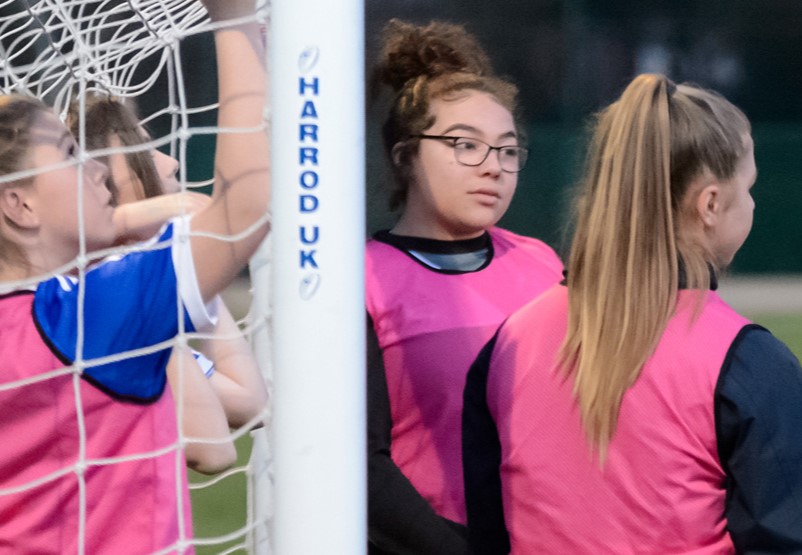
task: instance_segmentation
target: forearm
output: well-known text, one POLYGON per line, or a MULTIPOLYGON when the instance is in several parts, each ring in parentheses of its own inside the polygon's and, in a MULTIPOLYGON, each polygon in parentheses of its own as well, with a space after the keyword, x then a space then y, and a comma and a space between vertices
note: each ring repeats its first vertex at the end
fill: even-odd
POLYGON ((210 200, 208 196, 191 192, 186 192, 159 196, 118 206, 114 210, 113 220, 118 244, 134 241, 142 241, 148 239, 157 233, 163 224, 172 218, 184 214, 193 213, 207 205, 210 200))
MULTIPOLYGON (((267 100, 267 82, 262 41, 258 26, 254 21, 229 27, 222 27, 214 32, 219 84, 218 132, 214 169, 214 187, 211 206, 194 216, 192 227, 194 231, 238 238, 228 240, 199 236, 192 236, 193 257, 199 266, 204 264, 204 271, 198 275, 198 284, 205 299, 210 299, 234 278, 259 245, 267 231, 266 216, 269 197, 269 138, 264 127, 264 110, 267 100), (261 220, 263 224, 251 230, 261 220)), ((213 2, 206 0, 205 5, 214 8, 214 19, 222 25, 229 17, 253 13, 253 3, 233 0, 213 2)))
POLYGON ((209 474, 219 472, 231 466, 236 460, 236 450, 232 441, 223 408, 214 391, 189 350, 185 348, 175 347, 167 367, 168 381, 179 412, 179 421, 182 436, 186 438, 185 453, 188 466, 196 471, 209 474))
POLYGON ((388 454, 378 453, 371 453, 368 464, 368 536, 372 544, 384 551, 397 554, 434 555, 464 554, 469 553, 466 528, 436 514, 429 503, 416 490, 393 462, 388 454))
POLYGON ((266 406, 268 395, 264 380, 250 345, 222 300, 218 304, 218 323, 211 338, 204 339, 201 343, 200 350, 215 363, 215 372, 210 378, 212 386, 222 404, 231 427, 240 427, 253 420, 266 406))
POLYGON ((225 196, 232 234, 240 232, 263 216, 269 201, 269 192, 266 183, 270 153, 268 136, 264 128, 264 110, 267 99, 267 79, 260 34, 256 23, 246 23, 233 28, 216 31, 215 38, 218 66, 218 78, 219 96, 218 126, 231 132, 222 131, 217 138, 215 165, 216 178, 223 186, 214 188, 213 200, 218 201, 225 196), (236 184, 237 194, 233 194, 230 185, 236 184))

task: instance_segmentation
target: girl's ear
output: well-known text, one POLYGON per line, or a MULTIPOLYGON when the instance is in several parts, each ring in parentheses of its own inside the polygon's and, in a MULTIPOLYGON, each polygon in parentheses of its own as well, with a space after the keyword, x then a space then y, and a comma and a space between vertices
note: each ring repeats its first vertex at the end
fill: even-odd
POLYGON ((710 228, 715 226, 723 208, 722 201, 722 188, 717 178, 708 171, 704 172, 691 181, 686 192, 690 198, 686 199, 686 205, 697 218, 704 228, 710 228))
POLYGON ((6 221, 21 229, 32 229, 39 226, 39 219, 37 213, 33 210, 28 198, 29 187, 9 186, 0 190, 0 212, 6 221))
POLYGON ((723 207, 722 198, 722 189, 718 181, 711 181, 704 185, 698 193, 696 200, 696 209, 699 216, 704 225, 709 228, 715 226, 722 212, 723 207))
POLYGON ((397 167, 400 167, 406 163, 407 152, 406 148, 406 144, 403 142, 397 142, 393 147, 391 151, 391 157, 393 165, 397 167))

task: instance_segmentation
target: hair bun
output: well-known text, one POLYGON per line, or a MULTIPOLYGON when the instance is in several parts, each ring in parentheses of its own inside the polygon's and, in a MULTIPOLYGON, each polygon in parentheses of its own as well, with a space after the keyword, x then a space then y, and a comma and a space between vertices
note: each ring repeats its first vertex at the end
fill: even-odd
POLYGON ((391 19, 383 30, 382 47, 374 78, 398 91, 408 82, 423 76, 431 79, 445 74, 461 72, 482 75, 493 75, 493 70, 489 58, 473 35, 467 32, 464 26, 434 21, 422 27, 396 19, 391 19))

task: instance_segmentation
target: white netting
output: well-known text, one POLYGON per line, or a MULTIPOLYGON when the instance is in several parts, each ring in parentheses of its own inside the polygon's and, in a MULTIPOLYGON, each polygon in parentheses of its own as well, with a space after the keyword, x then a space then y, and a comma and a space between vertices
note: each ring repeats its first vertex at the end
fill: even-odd
POLYGON ((0 31, 2 43, 2 88, 28 92, 49 101, 58 108, 63 108, 76 93, 73 86, 82 81, 89 86, 120 96, 136 97, 151 88, 159 74, 173 58, 175 44, 181 38, 198 31, 206 13, 199 4, 191 0, 115 0, 93 1, 71 0, 49 0, 31 1, 7 0, 0 5, 3 21, 0 31), (148 72, 138 71, 147 60, 148 72))
MULTIPOLYGON (((196 105, 188 97, 182 65, 182 40, 207 32, 210 28, 205 11, 196 0, 0 0, 0 89, 3 93, 20 92, 42 98, 64 117, 69 103, 95 91, 137 100, 142 121, 149 122, 166 115, 168 131, 138 149, 156 148, 170 143, 171 151, 181 162, 182 188, 207 185, 210 181, 186 182, 190 140, 194 137, 209 136, 220 130, 207 124, 193 124, 195 116, 213 113, 215 102, 196 105), (150 102, 140 101, 149 95, 150 102)), ((269 512, 269 500, 256 499, 256 494, 269 496, 269 483, 253 487, 254 475, 269 482, 269 452, 264 431, 258 431, 255 442, 260 459, 247 462, 217 477, 193 483, 193 508, 206 508, 206 515, 195 520, 195 538, 191 541, 204 553, 228 553, 243 550, 267 552, 265 506, 269 512), (227 527, 220 525, 221 515, 243 513, 243 520, 227 527), (223 500, 230 505, 218 505, 223 500)), ((252 305, 247 285, 240 284, 230 292, 237 305, 231 308, 236 317, 248 313, 241 323, 246 336, 255 340, 262 368, 267 371, 267 312, 266 291, 256 292, 257 303, 252 305)), ((85 367, 140 355, 143 351, 123 353, 105 360, 82 360, 80 344, 75 365, 61 372, 36 377, 44 380, 72 371, 76 386, 85 367)), ((96 253, 86 253, 83 241, 78 258, 60 271, 73 271, 80 281, 96 253)), ((81 476, 86 464, 114 464, 127 459, 96 461, 83 460, 42 480, 51 480, 66 472, 81 476)), ((211 86, 215 58, 211 53, 206 64, 193 67, 192 72, 205 73, 202 80, 211 86)), ((265 250, 255 258, 255 270, 263 275, 268 257, 265 250)), ((231 432, 236 440, 249 434, 250 425, 231 432)), ((83 159, 109 154, 108 150, 83 153, 83 159)), ((185 344, 189 336, 181 332, 174 343, 185 344)), ((172 449, 180 449, 189 438, 180 437, 172 449)), ((3 384, 0 390, 27 385, 23 383, 3 384)), ((268 419, 267 409, 253 421, 268 419)), ((82 343, 82 327, 79 323, 78 343, 82 343)), ((76 394, 81 421, 81 396, 76 394)), ((161 453, 142 453, 143 457, 157 456, 161 453)), ((177 409, 180 418, 183 411, 180 400, 177 409)), ((132 247, 123 247, 115 252, 124 252, 132 247)), ((162 248, 166 245, 152 245, 147 248, 162 248)), ((79 222, 83 216, 79 205, 79 222)))

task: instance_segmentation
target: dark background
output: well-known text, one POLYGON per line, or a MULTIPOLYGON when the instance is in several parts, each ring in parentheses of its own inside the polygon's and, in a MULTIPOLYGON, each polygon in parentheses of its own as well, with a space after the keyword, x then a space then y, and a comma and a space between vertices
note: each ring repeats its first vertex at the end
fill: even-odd
MULTIPOLYGON (((746 112, 753 124, 759 178, 753 192, 756 203, 755 221, 752 233, 734 262, 732 273, 802 273, 802 103, 802 0, 719 0, 658 2, 651 0, 508 0, 500 3, 475 0, 384 0, 366 2, 366 36, 368 65, 374 55, 381 27, 392 16, 423 24, 434 18, 461 23, 480 38, 494 61, 498 72, 517 82, 531 149, 530 160, 520 179, 517 194, 501 225, 518 232, 542 238, 560 250, 565 244, 565 223, 571 190, 583 156, 583 135, 589 115, 614 99, 633 76, 641 72, 661 72, 678 82, 688 81, 718 90, 746 112)), ((382 186, 387 178, 377 133, 380 122, 373 108, 368 123, 368 222, 370 230, 393 222, 384 209, 382 186)))
MULTIPOLYGON (((802 0, 675 0, 667 3, 651 0, 509 0, 494 2, 485 0, 365 0, 366 75, 373 61, 381 28, 392 16, 423 24, 435 18, 463 24, 483 42, 499 72, 519 85, 523 119, 529 137, 530 161, 520 177, 518 192, 502 225, 520 233, 537 236, 562 250, 568 201, 582 158, 585 125, 591 114, 614 99, 633 76, 641 72, 663 72, 676 82, 688 81, 718 90, 744 110, 752 121, 759 177, 753 192, 757 205, 753 232, 734 262, 733 273, 802 273, 802 90, 802 0)), ((387 166, 377 137, 386 106, 367 104, 367 233, 392 225, 395 216, 386 210, 387 166)), ((213 47, 209 35, 188 36, 182 43, 184 77, 190 106, 199 106, 216 101, 213 47)), ((209 178, 211 172, 213 137, 208 135, 191 138, 187 177, 191 182, 209 178)), ((167 79, 163 79, 139 99, 143 116, 163 107, 167 79)), ((191 125, 214 125, 214 113, 190 116, 191 125)), ((155 137, 171 130, 165 118, 150 124, 155 137)), ((0 15, 21 9, 25 2, 18 0, 1 8, 0 15)), ((143 63, 139 71, 153 74, 153 68, 143 63)))

